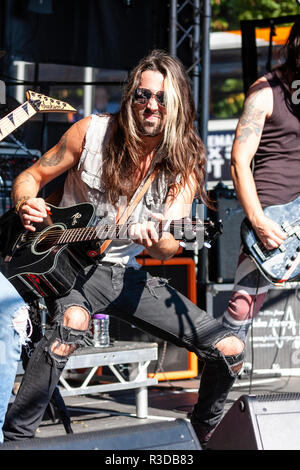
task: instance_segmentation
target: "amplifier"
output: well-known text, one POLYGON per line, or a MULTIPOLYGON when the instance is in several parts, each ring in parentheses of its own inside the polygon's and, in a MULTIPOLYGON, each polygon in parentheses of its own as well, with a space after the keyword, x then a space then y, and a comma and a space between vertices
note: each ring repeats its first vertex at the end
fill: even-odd
MULTIPOLYGON (((185 349, 174 345, 157 337, 144 332, 137 328, 121 320, 111 317, 110 320, 110 335, 117 340, 132 341, 155 342, 158 344, 158 362, 152 361, 148 369, 150 377, 155 377, 158 381, 192 378, 198 376, 198 357, 193 353, 189 352, 185 349)), ((195 263, 192 258, 182 257, 174 258, 163 262, 152 258, 136 258, 143 265, 142 269, 149 271, 152 276, 157 276, 167 278, 170 285, 179 291, 195 303, 196 303, 196 276, 195 263)))
POLYGON ((239 254, 241 241, 240 236, 240 225, 245 216, 244 212, 239 202, 236 197, 234 190, 220 183, 209 193, 211 199, 215 201, 217 207, 217 211, 208 211, 209 218, 214 221, 222 220, 223 228, 223 232, 212 245, 211 249, 208 252, 208 262, 209 282, 228 283, 233 282, 239 254))
MULTIPOLYGON (((246 355, 244 363, 244 371, 246 372, 251 370, 260 373, 280 371, 281 375, 295 373, 300 367, 300 299, 298 290, 300 286, 300 283, 290 283, 282 287, 272 287, 269 292, 267 298, 258 315, 253 321, 252 325, 248 333, 246 344, 246 355)), ((220 319, 226 309, 234 284, 208 284, 206 291, 206 311, 216 318, 220 319)))

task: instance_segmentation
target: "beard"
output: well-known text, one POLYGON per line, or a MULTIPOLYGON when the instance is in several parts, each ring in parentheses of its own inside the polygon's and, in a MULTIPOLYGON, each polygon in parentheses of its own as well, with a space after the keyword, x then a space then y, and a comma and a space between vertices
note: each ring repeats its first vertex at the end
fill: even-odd
POLYGON ((164 121, 163 116, 160 112, 148 114, 143 111, 142 110, 139 114, 138 112, 137 120, 137 124, 139 129, 142 134, 142 135, 152 137, 159 135, 162 131, 164 127, 164 121), (156 119, 153 121, 147 119, 147 117, 151 117, 149 116, 157 116, 158 119, 156 119))

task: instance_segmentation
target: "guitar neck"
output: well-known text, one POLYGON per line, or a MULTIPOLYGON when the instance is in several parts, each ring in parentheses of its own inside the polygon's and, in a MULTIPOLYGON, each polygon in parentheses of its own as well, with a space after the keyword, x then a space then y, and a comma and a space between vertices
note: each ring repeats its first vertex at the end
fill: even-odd
MULTIPOLYGON (((94 226, 82 228, 67 229, 63 230, 59 237, 55 243, 57 245, 62 245, 72 243, 76 243, 86 241, 103 240, 119 238, 123 238, 125 239, 129 238, 128 233, 129 224, 124 224, 118 225, 119 224, 115 225, 94 226)), ((57 232, 54 231, 54 237, 56 237, 57 232)))
POLYGON ((33 116, 37 112, 31 104, 27 101, 18 107, 13 111, 0 120, 0 141, 1 141, 20 126, 33 116))
MULTIPOLYGON (((55 245, 62 245, 87 241, 117 239, 129 239, 128 230, 131 224, 125 223, 124 224, 108 225, 110 224, 96 226, 58 230, 49 231, 46 236, 49 241, 51 238, 55 245)), ((155 224, 156 228, 160 233, 166 229, 175 236, 175 238, 181 239, 182 235, 181 231, 183 228, 182 222, 176 221, 168 223, 164 226, 158 220, 155 224)))
MULTIPOLYGON (((61 234, 55 243, 57 245, 62 245, 72 243, 76 243, 84 241, 90 241, 102 238, 107 238, 104 229, 100 230, 96 227, 92 226, 93 227, 79 228, 69 229, 63 230, 61 234)), ((56 231, 53 235, 55 236, 56 231)))

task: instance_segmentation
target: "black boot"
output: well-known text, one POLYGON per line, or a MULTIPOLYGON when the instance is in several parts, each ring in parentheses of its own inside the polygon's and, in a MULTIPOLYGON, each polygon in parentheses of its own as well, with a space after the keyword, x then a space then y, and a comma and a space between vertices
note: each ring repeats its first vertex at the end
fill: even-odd
POLYGON ((198 401, 193 410, 191 417, 191 422, 202 448, 207 448, 207 444, 215 429, 221 420, 226 402, 227 397, 235 381, 236 375, 231 369, 230 365, 227 361, 233 364, 241 360, 238 356, 227 358, 223 357, 214 361, 207 361, 201 376, 198 401))

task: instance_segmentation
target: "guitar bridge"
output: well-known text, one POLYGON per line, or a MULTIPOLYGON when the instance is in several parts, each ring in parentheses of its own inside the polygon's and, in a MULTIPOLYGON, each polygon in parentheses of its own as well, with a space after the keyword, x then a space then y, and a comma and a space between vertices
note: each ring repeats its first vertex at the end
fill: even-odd
POLYGON ((266 261, 267 258, 260 247, 259 247, 258 243, 254 243, 256 244, 253 244, 253 248, 256 252, 259 257, 260 257, 262 261, 266 261))

